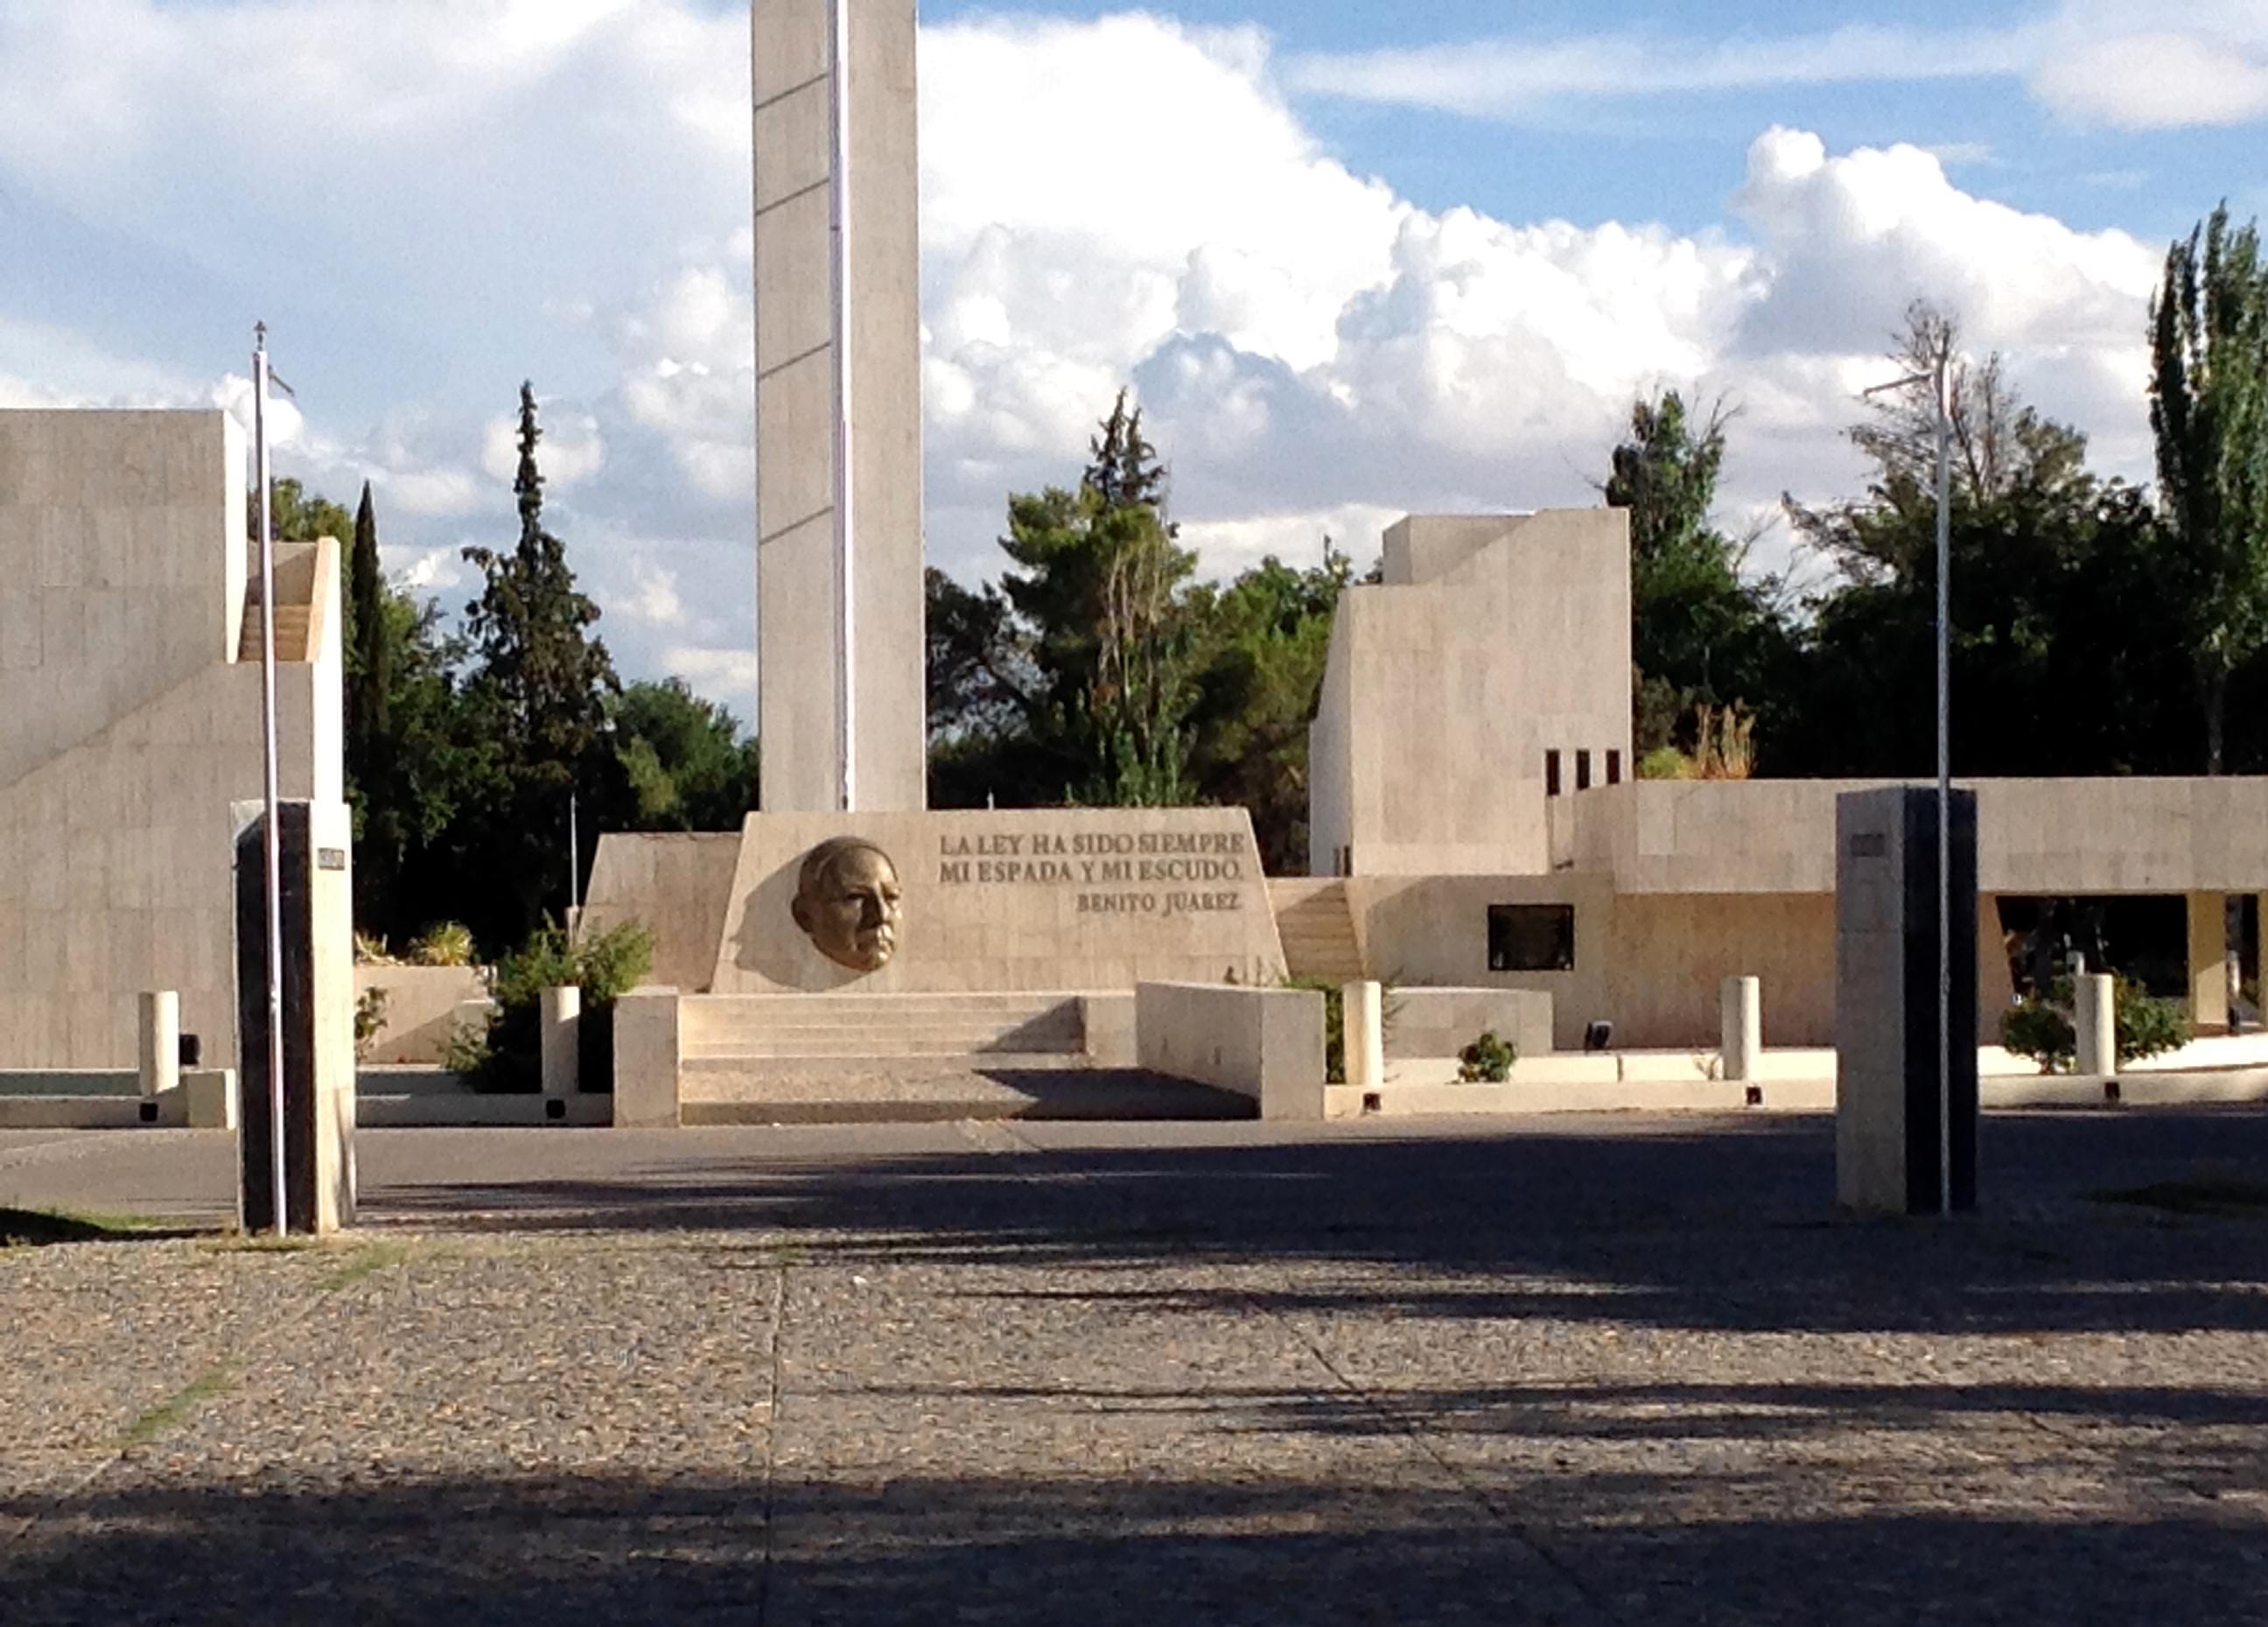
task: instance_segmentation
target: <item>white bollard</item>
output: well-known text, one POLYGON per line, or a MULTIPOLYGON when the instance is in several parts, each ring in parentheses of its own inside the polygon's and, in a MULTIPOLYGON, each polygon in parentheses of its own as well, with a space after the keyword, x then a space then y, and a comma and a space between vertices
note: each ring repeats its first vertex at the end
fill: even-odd
POLYGON ((138 1069, 141 1094, 146 1099, 173 1092, 180 1084, 179 994, 173 990, 144 991, 138 996, 138 1069))
POLYGON ((1343 1047, 1347 1086, 1367 1091, 1377 1091, 1384 1083, 1382 985, 1376 981, 1357 981, 1343 986, 1343 1047))
POLYGON ((572 985, 546 989, 541 992, 540 1047, 542 1093, 548 1097, 570 1097, 579 1093, 579 1045, 580 989, 572 985))
POLYGON ((2085 975, 2074 979, 2075 1073, 2083 1076, 2114 1077, 2117 1071, 2115 978, 2106 975, 2085 975))
POLYGON ((1755 976, 1726 977, 1720 987, 1720 1055, 1723 1079, 1734 1082, 1750 1082, 1757 1077, 1763 1049, 1761 1028, 1761 979, 1755 976))

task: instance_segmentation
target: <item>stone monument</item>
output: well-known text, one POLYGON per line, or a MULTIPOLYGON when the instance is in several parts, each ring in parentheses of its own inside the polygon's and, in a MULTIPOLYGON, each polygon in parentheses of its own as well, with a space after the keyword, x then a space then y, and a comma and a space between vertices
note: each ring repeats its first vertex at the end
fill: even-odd
POLYGON ((1074 990, 1129 992, 1143 978, 1274 981, 1284 960, 1249 817, 1241 808, 928 812, 921 481, 915 0, 756 0, 754 8, 761 807, 737 841, 606 837, 593 872, 585 924, 640 920, 656 935, 658 965, 688 994, 977 995, 1074 990))
POLYGON ((926 806, 915 0, 755 0, 753 18, 760 717, 762 808, 769 813, 903 812, 926 806))
POLYGON ((1897 786, 1843 793, 1837 799, 1837 1161, 1838 1201, 1861 1212, 1927 1214, 1976 1208, 1979 1064, 1977 1049, 1977 799, 1974 791, 1955 790, 1949 799, 1950 1068, 1940 1080, 1939 804, 1935 789, 1897 786))

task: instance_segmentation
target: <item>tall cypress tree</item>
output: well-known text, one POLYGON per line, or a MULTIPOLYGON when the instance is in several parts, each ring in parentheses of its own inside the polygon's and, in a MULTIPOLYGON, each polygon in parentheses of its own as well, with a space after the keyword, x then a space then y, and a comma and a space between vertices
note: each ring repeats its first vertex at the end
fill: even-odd
POLYGON ((397 803, 389 703, 394 680, 392 629, 388 626, 372 492, 365 480, 356 515, 349 558, 344 755, 349 792, 357 813, 358 856, 355 872, 357 923, 375 931, 396 880, 405 830, 397 803))
POLYGON ((2166 575, 2183 607, 2204 711, 2207 773, 2219 774, 2224 764, 2227 699, 2230 675, 2268 642, 2268 266, 2264 266, 2256 225, 2232 230, 2225 203, 2190 239, 2172 244, 2152 311, 2153 369, 2150 410, 2157 451, 2160 509, 2174 543, 2166 575))
POLYGON ((519 542, 508 552, 473 547, 463 553, 484 575, 482 594, 468 606, 467 622, 476 665, 469 683, 490 736, 490 812, 496 822, 488 849, 503 863, 523 931, 540 923, 549 903, 566 903, 566 834, 570 796, 594 792, 605 769, 598 748, 609 701, 621 688, 604 644, 588 633, 600 612, 577 587, 561 542, 543 524, 543 485, 536 453, 542 435, 532 383, 521 390, 518 468, 514 483, 520 523, 519 542))

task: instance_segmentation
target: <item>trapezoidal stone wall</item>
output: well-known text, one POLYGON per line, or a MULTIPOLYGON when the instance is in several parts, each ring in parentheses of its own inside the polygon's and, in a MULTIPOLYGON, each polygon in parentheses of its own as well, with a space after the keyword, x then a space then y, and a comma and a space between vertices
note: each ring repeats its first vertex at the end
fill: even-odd
MULTIPOLYGON (((1273 983, 1283 977, 1283 956, 1249 817, 1242 809, 1130 809, 753 815, 745 828, 709 986, 715 993, 1124 990, 1145 980, 1273 983), (796 909, 809 857, 824 843, 846 839, 884 857, 899 895, 887 961, 868 971, 829 957, 796 909)), ((865 874, 883 873, 866 858, 865 874)))

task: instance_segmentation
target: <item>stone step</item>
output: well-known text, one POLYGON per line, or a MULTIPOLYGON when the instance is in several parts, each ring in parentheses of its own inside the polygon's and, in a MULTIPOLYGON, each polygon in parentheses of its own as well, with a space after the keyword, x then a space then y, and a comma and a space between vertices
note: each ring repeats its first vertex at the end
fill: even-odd
POLYGON ((876 1070, 859 1075, 786 1071, 689 1077, 681 1114, 687 1125, 906 1123, 1024 1118, 1102 1121, 1250 1118, 1254 1105, 1247 1099, 1152 1075, 1118 1070, 1067 1070, 1057 1064, 1019 1071, 988 1061, 976 1069, 876 1070))
POLYGON ((909 1040, 894 1044, 873 1034, 846 1034, 771 1042, 751 1040, 717 1044, 685 1043, 681 1054, 688 1064, 711 1062, 729 1063, 744 1060, 858 1060, 976 1056, 990 1058, 1025 1055, 1079 1058, 1085 1056, 1082 1036, 1065 1036, 1057 1042, 1038 1036, 946 1036, 932 1041, 909 1040))
MULTIPOLYGON (((300 663, 308 659, 311 614, 309 606, 284 604, 277 607, 276 614, 276 649, 277 661, 300 663)), ((258 663, 261 651, 261 627, 257 601, 248 604, 240 635, 239 661, 258 663)))

